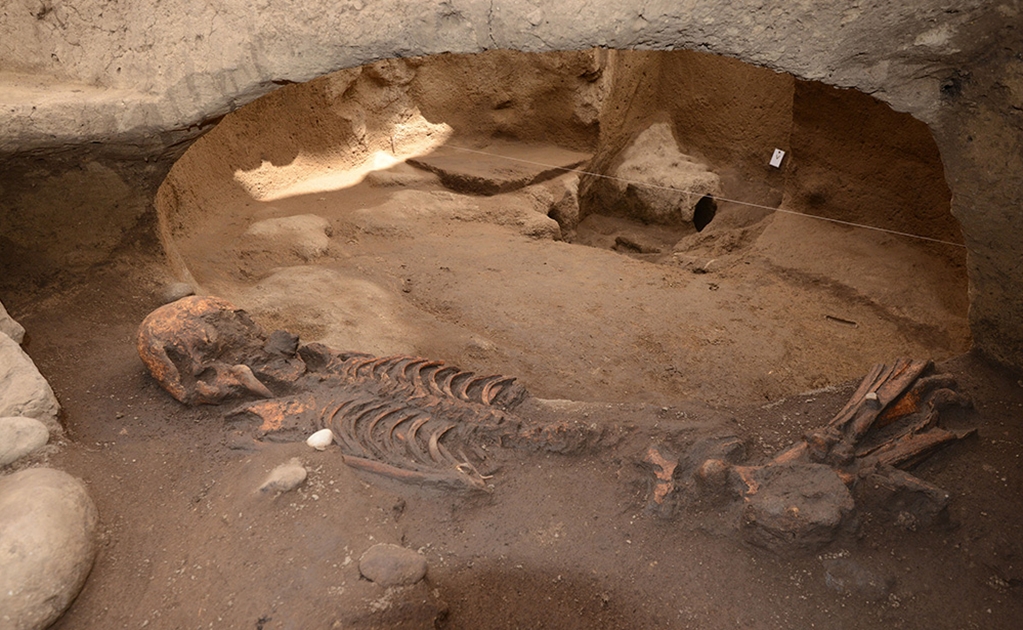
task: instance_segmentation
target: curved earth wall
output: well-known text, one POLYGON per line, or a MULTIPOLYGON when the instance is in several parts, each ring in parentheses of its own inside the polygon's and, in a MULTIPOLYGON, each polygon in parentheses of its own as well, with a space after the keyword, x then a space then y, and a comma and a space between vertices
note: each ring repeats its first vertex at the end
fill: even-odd
POLYGON ((977 348, 1005 363, 1023 368, 1023 95, 1023 20, 1019 1, 931 0, 867 4, 850 0, 789 2, 670 0, 619 3, 572 0, 552 4, 525 0, 451 0, 429 3, 392 0, 308 1, 173 0, 112 3, 102 0, 13 0, 0 7, 0 227, 1 260, 33 255, 32 237, 50 237, 72 249, 57 261, 41 257, 39 265, 87 264, 94 259, 73 231, 46 223, 55 212, 79 216, 103 244, 131 237, 133 228, 151 219, 156 190, 176 158, 223 115, 281 85, 309 80, 336 70, 391 57, 503 49, 527 51, 577 50, 592 47, 653 50, 688 49, 714 53, 871 95, 927 124, 937 143, 969 256, 971 326, 977 348), (42 183, 69 194, 41 196, 42 183))

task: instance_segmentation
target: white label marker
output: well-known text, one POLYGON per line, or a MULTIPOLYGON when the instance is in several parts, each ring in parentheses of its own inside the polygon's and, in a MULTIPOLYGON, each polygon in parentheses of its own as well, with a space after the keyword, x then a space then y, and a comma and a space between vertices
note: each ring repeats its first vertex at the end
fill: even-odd
POLYGON ((780 149, 775 149, 770 161, 770 164, 772 167, 779 168, 782 162, 786 152, 780 149))

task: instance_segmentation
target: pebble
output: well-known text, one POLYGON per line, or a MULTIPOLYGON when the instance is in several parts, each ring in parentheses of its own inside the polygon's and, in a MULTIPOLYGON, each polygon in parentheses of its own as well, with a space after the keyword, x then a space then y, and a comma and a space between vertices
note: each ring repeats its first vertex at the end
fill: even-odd
POLYGON ((264 493, 272 492, 284 493, 292 490, 299 486, 307 477, 307 471, 298 457, 290 459, 287 463, 279 465, 273 469, 258 490, 264 493))
POLYGON ((330 428, 324 428, 312 434, 306 441, 307 445, 319 451, 323 451, 324 450, 333 443, 334 436, 330 428))
POLYGON ((422 555, 413 550, 392 544, 382 543, 370 547, 361 557, 359 561, 359 569, 362 576, 371 581, 385 587, 413 585, 425 577, 427 570, 427 561, 422 555))
POLYGON ((96 552, 96 531, 98 520, 96 509, 82 482, 64 472, 48 468, 30 468, 0 478, 0 628, 39 630, 50 626, 70 605, 81 589, 91 569, 96 552))
POLYGON ((0 417, 0 467, 10 464, 34 452, 44 446, 49 438, 49 431, 43 423, 33 418, 20 416, 16 417, 0 417))

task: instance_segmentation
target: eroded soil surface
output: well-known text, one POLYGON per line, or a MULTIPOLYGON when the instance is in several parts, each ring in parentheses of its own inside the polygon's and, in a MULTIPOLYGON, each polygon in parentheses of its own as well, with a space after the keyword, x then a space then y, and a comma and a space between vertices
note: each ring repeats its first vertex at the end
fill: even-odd
POLYGON ((570 455, 523 451, 503 452, 491 494, 457 494, 377 479, 345 467, 335 449, 315 453, 303 444, 267 444, 240 450, 229 441, 220 406, 186 407, 174 401, 150 379, 134 351, 135 330, 170 278, 145 237, 89 273, 40 286, 3 284, 4 303, 30 334, 26 348, 63 403, 68 440, 49 460, 87 482, 102 516, 103 545, 85 590, 55 628, 258 628, 438 627, 455 628, 1016 628, 1023 615, 1023 382, 966 353, 965 287, 954 257, 887 236, 790 217, 749 216, 728 207, 681 252, 626 253, 595 247, 616 234, 656 245, 644 228, 607 221, 580 226, 573 243, 546 238, 518 198, 456 196, 429 179, 410 186, 370 185, 266 203, 240 197, 182 237, 178 246, 203 290, 230 298, 269 329, 286 327, 309 341, 380 354, 407 352, 437 358, 480 372, 512 374, 538 398, 599 402, 585 407, 586 421, 608 427, 640 427, 615 444, 570 455), (834 415, 872 364, 901 356, 938 359, 976 404, 965 420, 978 434, 935 454, 912 472, 953 493, 948 523, 915 531, 865 510, 857 533, 842 537, 819 553, 783 557, 743 544, 725 515, 707 511, 663 519, 649 510, 651 473, 636 464, 646 434, 682 435, 706 426, 721 427, 745 439, 751 460, 765 459, 834 415), (252 221, 312 213, 330 221, 330 246, 324 255, 306 258, 285 247, 254 248, 241 237, 252 221), (421 549, 431 565, 425 584, 388 591, 359 577, 358 557, 377 541, 421 549), (310 478, 297 491, 274 497, 255 492, 269 470, 296 455, 306 463, 310 478))

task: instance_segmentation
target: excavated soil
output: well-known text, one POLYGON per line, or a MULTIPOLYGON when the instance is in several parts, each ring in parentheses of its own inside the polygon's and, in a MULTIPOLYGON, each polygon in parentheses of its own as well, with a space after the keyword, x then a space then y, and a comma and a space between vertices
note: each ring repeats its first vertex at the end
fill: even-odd
POLYGON ((531 57, 506 52, 383 62, 280 90, 227 117, 185 154, 157 195, 163 224, 138 226, 109 257, 100 246, 76 254, 82 261, 105 260, 85 272, 53 274, 7 251, 0 287, 3 304, 29 330, 26 347, 62 403, 67 439, 39 458, 85 479, 101 513, 102 547, 85 589, 55 629, 242 628, 258 630, 332 628, 1016 628, 1023 617, 1023 381, 970 354, 963 248, 772 211, 775 206, 959 242, 936 151, 926 129, 871 100, 703 54, 595 51, 531 57), (152 380, 135 353, 136 328, 185 269, 202 293, 219 295, 244 308, 267 330, 282 328, 337 348, 376 354, 409 353, 440 359, 475 372, 510 374, 553 409, 610 438, 567 453, 495 448, 491 493, 462 494, 383 479, 345 467, 336 446, 320 453, 300 444, 239 441, 223 418, 232 405, 189 407, 177 403, 152 380), (781 555, 742 543, 732 511, 695 507, 667 517, 651 507, 654 474, 639 462, 648 445, 681 446, 706 433, 741 437, 750 462, 763 462, 837 413, 871 365, 903 356, 936 361, 975 402, 949 420, 978 432, 923 461, 912 473, 951 492, 948 518, 925 528, 870 504, 862 506, 857 527, 820 550, 781 555), (707 226, 651 226, 597 212, 575 225, 570 207, 553 205, 573 177, 539 165, 570 166, 599 150, 587 168, 605 168, 618 148, 667 103, 682 147, 721 175, 723 196, 762 204, 756 207, 721 201, 707 226), (359 577, 358 557, 378 541, 420 550, 430 563, 426 581, 405 589, 386 589, 359 577), (310 474, 299 489, 276 497, 255 491, 272 468, 296 456, 310 474), (369 169, 381 152, 415 158, 431 172, 385 162, 369 169), (762 164, 775 147, 789 147, 791 164, 778 171, 762 164))
POLYGON ((871 363, 901 356, 938 359, 976 404, 961 420, 979 433, 932 456, 912 472, 953 493, 948 521, 930 528, 908 527, 867 510, 857 530, 816 553, 783 557, 742 543, 731 521, 711 510, 664 519, 649 509, 651 472, 637 465, 644 434, 572 455, 521 451, 504 452, 489 495, 463 495, 373 478, 346 468, 334 448, 319 454, 298 443, 231 448, 220 407, 184 407, 173 400, 147 375, 134 350, 135 327, 159 302, 167 272, 145 233, 85 275, 65 276, 44 285, 14 284, 22 271, 12 270, 3 285, 5 306, 31 332, 27 347, 63 405, 68 439, 49 461, 86 480, 102 516, 103 545, 84 592, 55 628, 740 628, 1015 628, 1023 614, 1023 465, 1023 382, 967 354, 962 272, 952 255, 886 235, 722 204, 711 227, 689 238, 681 255, 612 250, 618 236, 656 248, 678 236, 619 219, 592 218, 566 243, 535 227, 519 197, 468 197, 445 191, 435 179, 399 168, 394 178, 379 176, 347 189, 260 203, 240 195, 177 243, 201 287, 234 300, 268 328, 282 327, 345 349, 422 354, 482 372, 513 374, 537 397, 600 402, 586 407, 586 421, 603 427, 642 426, 680 435, 703 426, 722 427, 746 440, 751 460, 766 458, 836 413, 871 363), (420 549, 431 563, 425 584, 388 591, 358 577, 358 555, 379 541, 420 549), (330 222, 329 247, 319 255, 303 258, 291 246, 255 247, 242 234, 254 220, 314 213, 330 222), (255 492, 268 470, 296 455, 311 473, 299 490, 272 498, 255 492))

